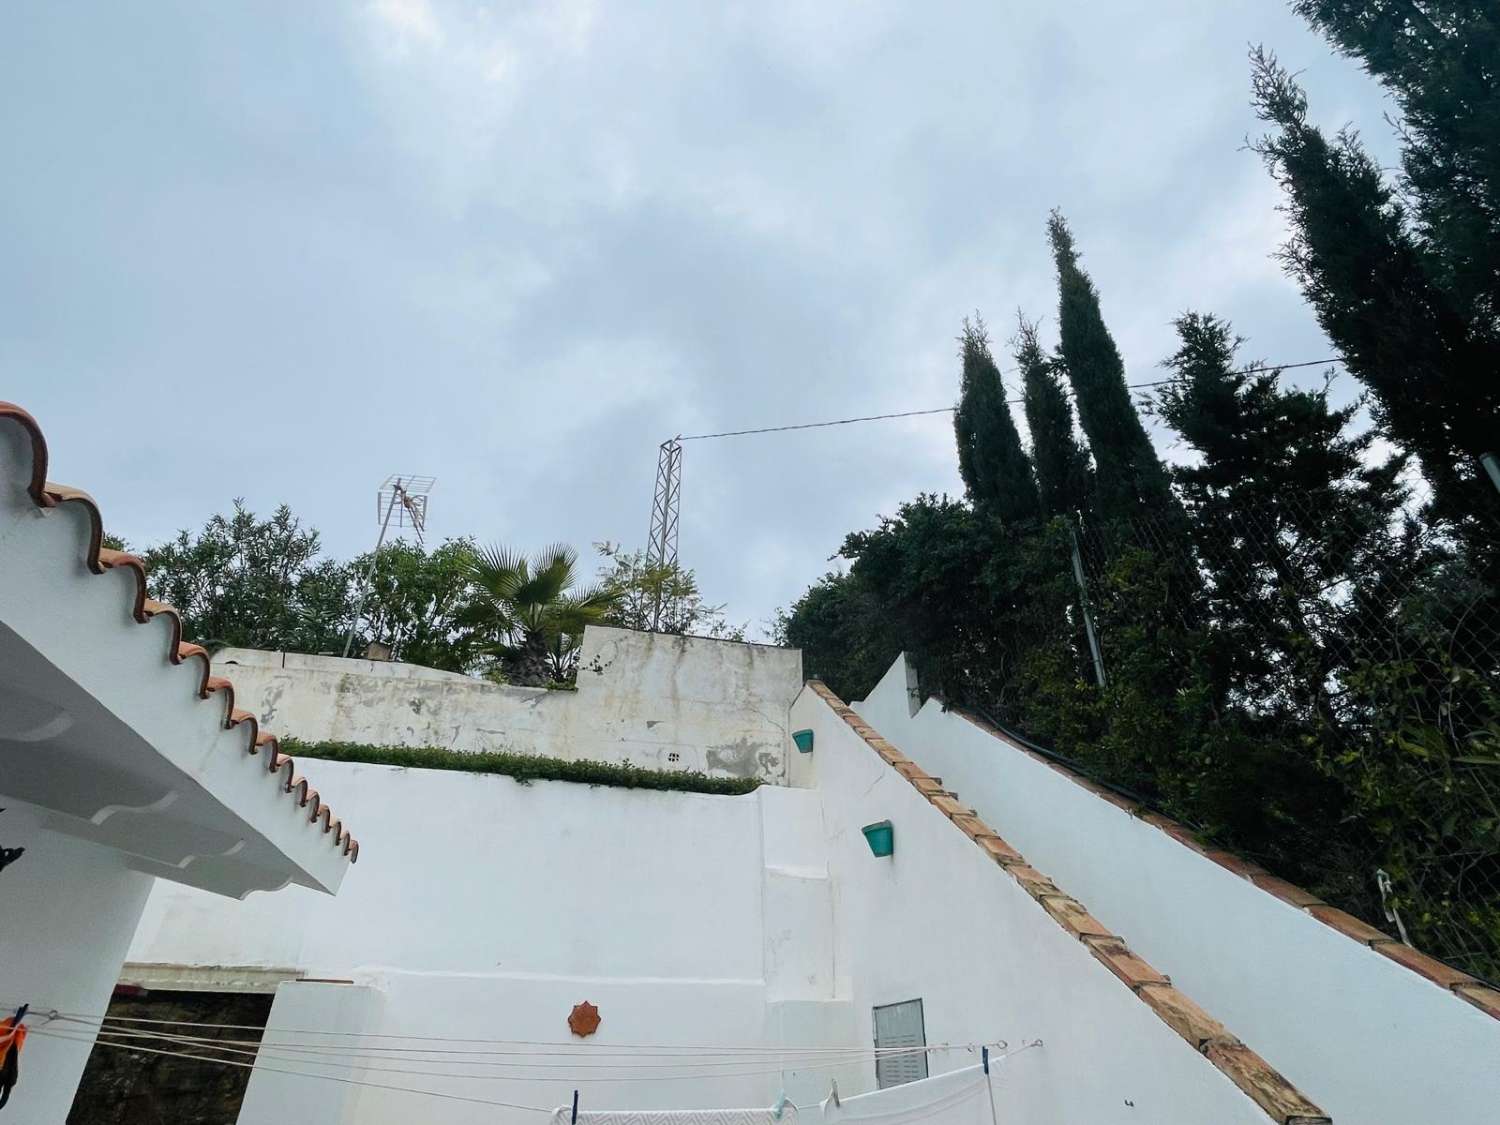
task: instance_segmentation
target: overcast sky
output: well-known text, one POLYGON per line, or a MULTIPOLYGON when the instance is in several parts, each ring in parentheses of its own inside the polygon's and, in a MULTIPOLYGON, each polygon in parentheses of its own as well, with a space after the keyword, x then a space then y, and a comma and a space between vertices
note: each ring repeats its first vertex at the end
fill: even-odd
MULTIPOLYGON (((1263 42, 1304 73, 1317 121, 1359 126, 1387 164, 1391 149, 1382 92, 1276 0, 1061 0, 1051 3, 484 3, 413 0, 298 3, 13 4, 0 17, 0 393, 33 411, 50 439, 53 478, 91 490, 111 530, 144 547, 243 498, 259 512, 285 500, 340 557, 368 549, 376 534, 374 489, 392 471, 434 474, 430 531, 532 548, 554 541, 645 541, 658 442, 673 435, 951 405, 956 395, 959 321, 978 308, 1002 345, 1022 307, 1055 343, 1055 289, 1043 228, 1051 206, 1068 214, 1133 381, 1155 378, 1172 345, 1171 318, 1188 307, 1222 314, 1250 341, 1244 357, 1298 362, 1331 354, 1310 313, 1270 256, 1283 231, 1276 188, 1243 141, 1259 129, 1248 105, 1247 43, 1263 42)), ((687 445, 680 550, 706 593, 755 630, 823 572, 842 538, 919 491, 960 491, 949 418, 941 416, 687 445)))

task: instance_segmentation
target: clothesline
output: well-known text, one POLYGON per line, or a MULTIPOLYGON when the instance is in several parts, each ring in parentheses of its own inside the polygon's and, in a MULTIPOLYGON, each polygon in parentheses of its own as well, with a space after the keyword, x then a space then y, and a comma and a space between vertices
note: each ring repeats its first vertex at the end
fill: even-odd
POLYGON ((771 1076, 791 1071, 841 1070, 861 1061, 860 1055, 834 1059, 794 1060, 774 1066, 739 1069, 753 1064, 750 1059, 706 1065, 737 1069, 711 1069, 693 1073, 679 1073, 694 1064, 659 1064, 655 1067, 612 1063, 610 1069, 644 1070, 660 1067, 675 1073, 651 1073, 607 1074, 589 1073, 589 1068, 554 1064, 501 1063, 469 1059, 415 1059, 337 1051, 286 1051, 274 1042, 261 1045, 258 1049, 222 1046, 213 1041, 147 1033, 132 1035, 104 1030, 97 1033, 102 1044, 128 1049, 141 1043, 161 1043, 174 1048, 218 1053, 193 1056, 206 1061, 237 1062, 226 1055, 316 1066, 336 1066, 361 1061, 378 1063, 383 1072, 425 1077, 520 1082, 556 1081, 565 1077, 590 1083, 693 1081, 771 1076), (419 1063, 428 1066, 477 1066, 561 1070, 565 1074, 487 1073, 432 1070, 396 1065, 397 1061, 419 1063))
MULTIPOLYGON (((843 1056, 897 1056, 920 1052, 976 1051, 985 1046, 1004 1051, 1005 1041, 936 1044, 886 1048, 871 1046, 815 1046, 575 1043, 415 1035, 271 1027, 264 1025, 92 1015, 51 1009, 44 1010, 34 1006, 32 1016, 44 1016, 102 1027, 119 1024, 135 1024, 262 1032, 263 1039, 243 1042, 265 1042, 264 1034, 278 1034, 363 1039, 393 1040, 416 1043, 466 1043, 505 1048, 523 1048, 513 1051, 500 1049, 462 1052, 476 1054, 552 1056, 574 1060, 587 1056, 633 1059, 655 1055, 665 1058, 680 1056, 697 1059, 715 1055, 731 1057, 750 1055, 843 1056)), ((439 1048, 361 1046, 361 1049, 439 1053, 439 1048)))

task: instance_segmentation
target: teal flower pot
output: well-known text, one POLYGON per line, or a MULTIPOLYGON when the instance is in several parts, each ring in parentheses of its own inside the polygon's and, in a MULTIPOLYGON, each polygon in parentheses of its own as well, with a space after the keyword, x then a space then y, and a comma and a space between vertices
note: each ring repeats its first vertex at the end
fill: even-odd
POLYGON ((800 753, 808 754, 812 752, 814 744, 814 732, 810 729, 795 731, 792 736, 797 748, 800 753))
POLYGON ((864 826, 862 832, 866 839, 874 856, 878 858, 889 857, 893 855, 894 847, 894 832, 892 824, 889 819, 864 826))

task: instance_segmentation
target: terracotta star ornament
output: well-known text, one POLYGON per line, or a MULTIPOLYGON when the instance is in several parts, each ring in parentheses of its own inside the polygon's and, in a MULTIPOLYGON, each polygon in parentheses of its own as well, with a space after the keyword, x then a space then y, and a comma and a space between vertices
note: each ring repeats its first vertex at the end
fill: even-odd
POLYGON ((598 1008, 592 1003, 585 1001, 574 1006, 568 1018, 568 1025, 573 1034, 580 1037, 587 1037, 594 1034, 600 1025, 601 1019, 598 1008))

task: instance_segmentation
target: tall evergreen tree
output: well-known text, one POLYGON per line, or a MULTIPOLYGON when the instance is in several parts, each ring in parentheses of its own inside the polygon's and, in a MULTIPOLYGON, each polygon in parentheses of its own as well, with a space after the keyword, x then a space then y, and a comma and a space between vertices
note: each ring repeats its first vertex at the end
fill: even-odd
POLYGON ((1173 468, 1193 528, 1215 640, 1211 655, 1219 687, 1252 702, 1256 710, 1290 710, 1295 718, 1334 720, 1326 684, 1349 642, 1333 625, 1341 616, 1325 593, 1366 577, 1390 542, 1387 531, 1406 494, 1398 480, 1404 458, 1368 465, 1373 432, 1348 433, 1359 402, 1332 409, 1326 390, 1281 389, 1278 371, 1244 372, 1234 367, 1239 341, 1227 323, 1213 316, 1189 312, 1175 320, 1181 346, 1166 362, 1174 379, 1156 395, 1155 409, 1198 455, 1198 462, 1173 468))
POLYGON ((1060 357, 1074 391, 1080 420, 1095 462, 1098 513, 1110 520, 1138 515, 1142 507, 1157 511, 1170 508, 1171 498, 1167 475, 1140 420, 1126 384, 1123 360, 1102 316, 1098 295, 1088 274, 1081 268, 1073 237, 1064 217, 1055 210, 1049 218, 1048 231, 1058 272, 1059 302, 1060 357))
MULTIPOLYGON (((1390 438, 1416 455, 1433 490, 1436 513, 1463 527, 1480 512, 1500 518, 1500 496, 1485 477, 1478 457, 1496 448, 1500 403, 1500 332, 1475 274, 1497 267, 1484 248, 1483 222, 1446 214, 1442 193, 1432 195, 1418 217, 1434 234, 1428 244, 1414 231, 1405 206, 1383 179, 1380 168, 1348 129, 1330 139, 1308 121, 1306 95, 1273 56, 1257 48, 1252 58, 1257 113, 1276 128, 1256 146, 1287 194, 1294 233, 1281 254, 1351 372, 1372 391, 1375 418, 1390 438)), ((1408 157, 1421 169, 1442 156, 1408 148, 1408 157)), ((1470 526, 1473 542, 1482 543, 1493 537, 1481 526, 1470 526)))
POLYGON ((1046 518, 1080 512, 1085 506, 1090 485, 1088 456, 1075 435, 1073 410, 1051 360, 1040 347, 1035 324, 1020 317, 1017 334, 1013 342, 1015 360, 1022 374, 1024 409, 1032 441, 1032 460, 1035 468, 1042 514, 1046 518))
POLYGON ((1467 314, 1493 322, 1500 317, 1500 65, 1500 12, 1492 0, 1387 0, 1378 4, 1357 0, 1298 0, 1293 7, 1385 86, 1399 106, 1402 125, 1404 188, 1414 207, 1415 233, 1429 254, 1428 264, 1467 314))
POLYGON ((1006 524, 1036 518, 1040 513, 1036 480, 1006 401, 1006 390, 993 358, 983 322, 977 316, 972 322, 965 318, 960 339, 962 364, 961 393, 954 420, 960 470, 969 498, 977 510, 993 514, 1006 524))

